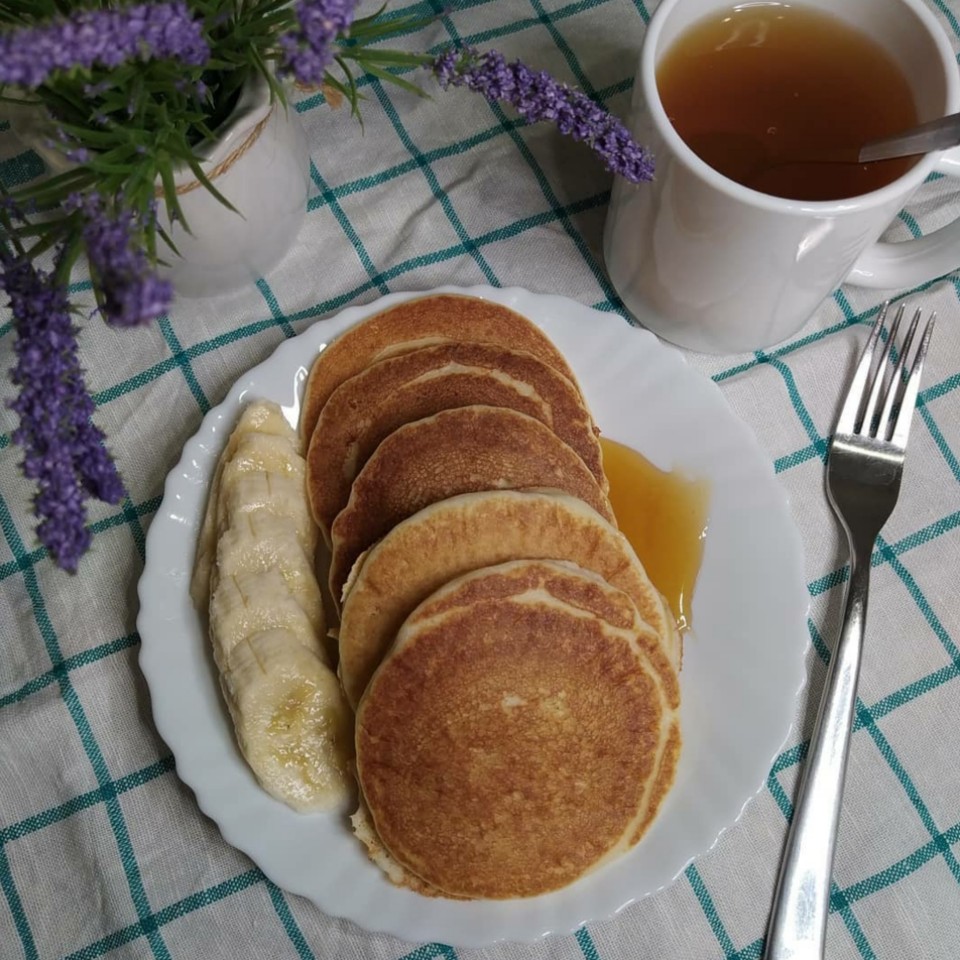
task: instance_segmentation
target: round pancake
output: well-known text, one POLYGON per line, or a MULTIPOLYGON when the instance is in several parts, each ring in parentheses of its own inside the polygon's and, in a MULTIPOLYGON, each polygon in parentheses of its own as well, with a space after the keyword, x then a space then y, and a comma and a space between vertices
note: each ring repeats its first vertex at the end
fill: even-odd
POLYGON ((567 885, 636 842, 658 777, 666 787, 673 778, 676 751, 665 768, 661 761, 677 721, 660 679, 637 641, 646 628, 630 598, 595 575, 568 564, 523 560, 477 571, 442 587, 408 617, 362 700, 357 715, 357 772, 364 799, 378 837, 392 859, 433 887, 452 896, 497 899, 537 895, 567 885))
POLYGON ((358 556, 397 524, 429 504, 463 493, 494 489, 553 488, 584 500, 611 522, 615 522, 610 503, 581 458, 546 426, 530 416, 505 408, 476 405, 447 410, 398 428, 381 442, 352 483, 350 498, 332 525, 331 595, 339 600, 350 571, 358 556))
POLYGON ((310 442, 307 457, 307 489, 314 518, 330 544, 329 530, 336 516, 348 501, 351 483, 379 443, 400 426, 447 409, 478 404, 507 407, 541 420, 578 454, 606 493, 607 485, 596 427, 574 383, 532 355, 488 344, 450 343, 420 349, 375 363, 338 387, 325 404, 310 442))
POLYGON ((525 317, 501 305, 473 297, 444 294, 407 301, 373 316, 340 335, 319 356, 312 366, 305 390, 300 421, 300 434, 306 444, 312 435, 323 405, 338 386, 374 362, 394 353, 444 341, 467 341, 493 344, 530 353, 569 379, 574 380, 573 374, 562 355, 542 331, 525 317))
POLYGON ((556 491, 501 491, 463 494, 432 504, 397 525, 359 560, 346 587, 339 632, 339 672, 349 701, 355 706, 406 617, 435 590, 456 577, 477 569, 517 559, 566 559, 596 573, 629 596, 653 632, 642 638, 645 650, 663 678, 672 705, 680 700, 676 674, 664 644, 668 613, 626 538, 598 513, 581 500, 556 491))
MULTIPOLYGON (((361 794, 358 810, 349 817, 355 836, 366 848, 370 860, 380 868, 394 885, 409 889, 426 896, 464 899, 441 891, 404 867, 392 857, 377 834, 361 794)), ((666 739, 655 777, 650 787, 645 813, 635 822, 633 830, 626 839, 627 848, 638 842, 654 818, 666 794, 672 786, 681 747, 679 720, 675 717, 672 723, 666 729, 666 739)))

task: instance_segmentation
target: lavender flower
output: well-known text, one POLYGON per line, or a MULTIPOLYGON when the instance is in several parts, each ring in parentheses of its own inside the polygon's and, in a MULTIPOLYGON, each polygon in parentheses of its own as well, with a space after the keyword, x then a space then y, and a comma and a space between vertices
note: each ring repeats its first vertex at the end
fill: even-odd
POLYGON ((78 147, 67 150, 65 154, 66 159, 72 163, 79 164, 83 164, 88 163, 92 156, 89 150, 84 147, 78 147))
POLYGON ((68 134, 62 129, 58 127, 56 131, 56 138, 47 136, 44 140, 44 145, 47 149, 60 151, 70 163, 85 164, 93 157, 90 151, 81 145, 76 137, 68 134))
POLYGON ((491 102, 504 101, 514 106, 522 117, 532 123, 546 120, 554 123, 562 134, 586 143, 599 155, 608 170, 635 183, 652 180, 653 176, 653 160, 647 151, 636 143, 625 126, 586 95, 559 82, 545 72, 535 72, 518 60, 508 64, 502 54, 492 50, 481 55, 475 48, 448 49, 434 60, 433 69, 442 87, 463 86, 480 93, 491 102))
POLYGON ((347 31, 352 23, 358 0, 297 0, 296 9, 299 28, 280 37, 278 42, 283 56, 285 71, 293 74, 300 83, 307 85, 315 85, 323 82, 325 71, 334 58, 334 41, 338 35, 347 31))
POLYGON ((76 332, 71 323, 66 290, 27 261, 0 251, 0 285, 8 293, 16 338, 17 364, 11 372, 12 381, 20 388, 18 397, 9 404, 19 416, 19 426, 13 433, 13 441, 24 448, 23 473, 39 485, 33 504, 39 522, 36 533, 61 568, 74 573, 81 555, 88 549, 92 535, 86 527, 85 491, 114 504, 121 499, 124 491, 116 469, 103 445, 103 433, 89 421, 94 405, 87 392, 77 356, 76 332))
POLYGON ((82 195, 72 194, 63 205, 69 211, 80 210, 83 218, 82 235, 94 281, 101 298, 104 320, 113 326, 126 327, 142 324, 154 319, 167 309, 173 295, 172 285, 149 271, 147 258, 142 248, 135 243, 139 225, 134 214, 124 211, 113 217, 107 213, 102 199, 96 192, 82 195))
POLYGON ((194 19, 184 0, 169 2, 136 4, 116 9, 81 10, 67 17, 58 17, 37 26, 26 26, 0 33, 0 85, 10 84, 34 89, 42 85, 53 73, 77 68, 114 67, 131 60, 175 58, 188 65, 201 66, 209 57, 209 49, 203 35, 202 23, 194 19))

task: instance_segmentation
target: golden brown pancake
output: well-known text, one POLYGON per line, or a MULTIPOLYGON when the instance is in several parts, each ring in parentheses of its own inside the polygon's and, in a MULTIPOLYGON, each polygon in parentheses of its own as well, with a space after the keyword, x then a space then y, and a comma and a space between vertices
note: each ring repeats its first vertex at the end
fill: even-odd
POLYGON ((541 420, 578 454, 606 493, 607 485, 596 428, 577 388, 571 381, 532 355, 488 344, 450 343, 421 349, 375 363, 338 387, 324 406, 310 442, 307 458, 307 485, 313 516, 330 544, 329 528, 349 498, 350 484, 381 441, 400 426, 448 409, 479 404, 507 407, 541 420))
POLYGON ((493 344, 530 353, 571 380, 574 376, 563 356, 541 330, 523 316, 501 305, 472 297, 445 294, 411 300, 375 315, 340 335, 319 356, 313 365, 306 386, 300 422, 300 432, 306 446, 313 432, 323 406, 337 387, 369 365, 389 355, 421 346, 447 341, 467 341, 493 344))
POLYGON ((518 559, 566 559, 596 573, 629 596, 654 634, 643 637, 646 652, 662 675, 671 705, 679 701, 676 673, 663 647, 668 613, 626 538, 585 502, 560 492, 501 491, 462 494, 430 505, 397 525, 359 560, 347 586, 339 631, 340 675, 349 701, 356 706, 371 676, 389 648, 406 617, 435 590, 456 577, 479 568, 518 559))
POLYGON ((582 499, 610 521, 615 523, 610 503, 581 458, 551 430, 536 419, 506 408, 475 405, 447 410, 400 427, 381 442, 353 482, 348 503, 337 516, 331 531, 333 544, 329 591, 338 601, 353 564, 362 553, 398 523, 432 503, 458 494, 494 489, 553 488, 582 499))
POLYGON ((456 898, 437 889, 406 869, 393 858, 384 846, 377 834, 368 810, 361 795, 358 808, 350 818, 352 828, 356 837, 366 848, 369 859, 383 871, 391 882, 398 886, 410 889, 425 896, 464 899, 468 898, 456 898))
POLYGON ((672 781, 676 751, 663 763, 677 721, 660 676, 645 655, 641 635, 649 632, 629 597, 594 574, 569 564, 524 560, 479 570, 442 587, 409 616, 361 701, 357 716, 357 771, 364 799, 379 839, 392 859, 434 888, 453 896, 497 899, 532 896, 565 886, 634 844, 651 818, 649 801, 672 781))

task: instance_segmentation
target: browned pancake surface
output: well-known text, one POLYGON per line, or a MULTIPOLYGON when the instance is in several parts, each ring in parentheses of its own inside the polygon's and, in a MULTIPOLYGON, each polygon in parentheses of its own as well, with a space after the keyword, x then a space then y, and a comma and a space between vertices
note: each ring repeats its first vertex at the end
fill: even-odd
MULTIPOLYGON (((621 590, 615 589, 600 577, 567 561, 520 561, 504 563, 458 578, 455 590, 441 588, 417 608, 414 616, 420 621, 480 601, 493 601, 528 590, 539 589, 572 607, 594 616, 619 629, 632 631, 649 662, 650 643, 654 640, 651 629, 639 618, 634 601, 621 590)), ((665 679, 662 661, 657 661, 659 682, 668 712, 653 779, 649 785, 645 805, 633 826, 627 845, 635 845, 653 820, 673 782, 681 747, 679 719, 679 691, 672 676, 665 679)))
POLYGON ((545 425, 531 417, 503 407, 473 406, 452 409, 400 427, 382 441, 353 482, 349 500, 332 525, 333 555, 330 576, 330 594, 339 599, 350 570, 360 554, 388 532, 393 526, 430 504, 458 494, 492 489, 553 488, 583 500, 613 523, 614 519, 609 501, 580 457, 545 425))
POLYGON ((357 717, 357 759, 360 784, 381 842, 399 863, 433 886, 451 895, 497 899, 535 895, 567 885, 628 844, 657 773, 663 725, 670 720, 658 678, 644 657, 631 630, 614 624, 639 620, 628 599, 596 577, 554 564, 509 564, 473 575, 463 590, 453 583, 409 617, 361 703, 357 717))
POLYGON ((349 499, 350 485, 378 444, 398 427, 451 408, 475 405, 507 407, 541 420, 579 455, 606 493, 607 485, 596 428, 575 384, 532 355, 487 344, 450 343, 417 350, 375 363, 337 387, 325 404, 310 441, 307 457, 307 485, 313 516, 329 542, 331 524, 349 499))
POLYGON ((312 435, 323 405, 338 386, 386 354, 420 342, 461 341, 491 343, 530 353, 571 380, 573 375, 563 356, 540 329, 525 317, 501 305, 473 297, 443 294, 412 300, 388 309, 366 320, 342 334, 327 347, 314 363, 306 387, 300 422, 301 436, 306 444, 312 435))
POLYGON ((674 782, 682 745, 682 738, 679 719, 679 711, 673 715, 666 730, 666 742, 662 747, 662 752, 658 759, 656 771, 647 793, 645 807, 641 815, 632 827, 632 831, 627 841, 626 847, 635 845, 650 826, 663 803, 674 782))
POLYGON ((662 645, 667 620, 662 601, 623 535, 587 504, 566 494, 501 490, 460 495, 432 504, 396 526, 365 555, 346 593, 339 632, 340 674, 348 700, 355 706, 408 614, 433 592, 452 579, 475 569, 522 558, 568 560, 596 573, 629 596, 649 628, 640 636, 641 643, 663 678, 671 704, 680 700, 676 675, 662 645))

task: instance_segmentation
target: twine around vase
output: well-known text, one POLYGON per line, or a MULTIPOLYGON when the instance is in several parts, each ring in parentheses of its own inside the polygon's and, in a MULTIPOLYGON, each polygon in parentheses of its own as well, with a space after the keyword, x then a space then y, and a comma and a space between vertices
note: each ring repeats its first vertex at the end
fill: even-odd
MULTIPOLYGON (((267 114, 251 131, 242 143, 236 148, 223 160, 215 166, 208 176, 209 181, 213 181, 229 171, 239 159, 247 153, 257 141, 271 118, 275 108, 275 104, 267 114)), ((194 179, 186 183, 178 185, 175 189, 175 193, 180 197, 202 186, 200 180, 194 179)), ((155 191, 156 199, 161 199, 166 195, 162 186, 158 186, 155 191)))

